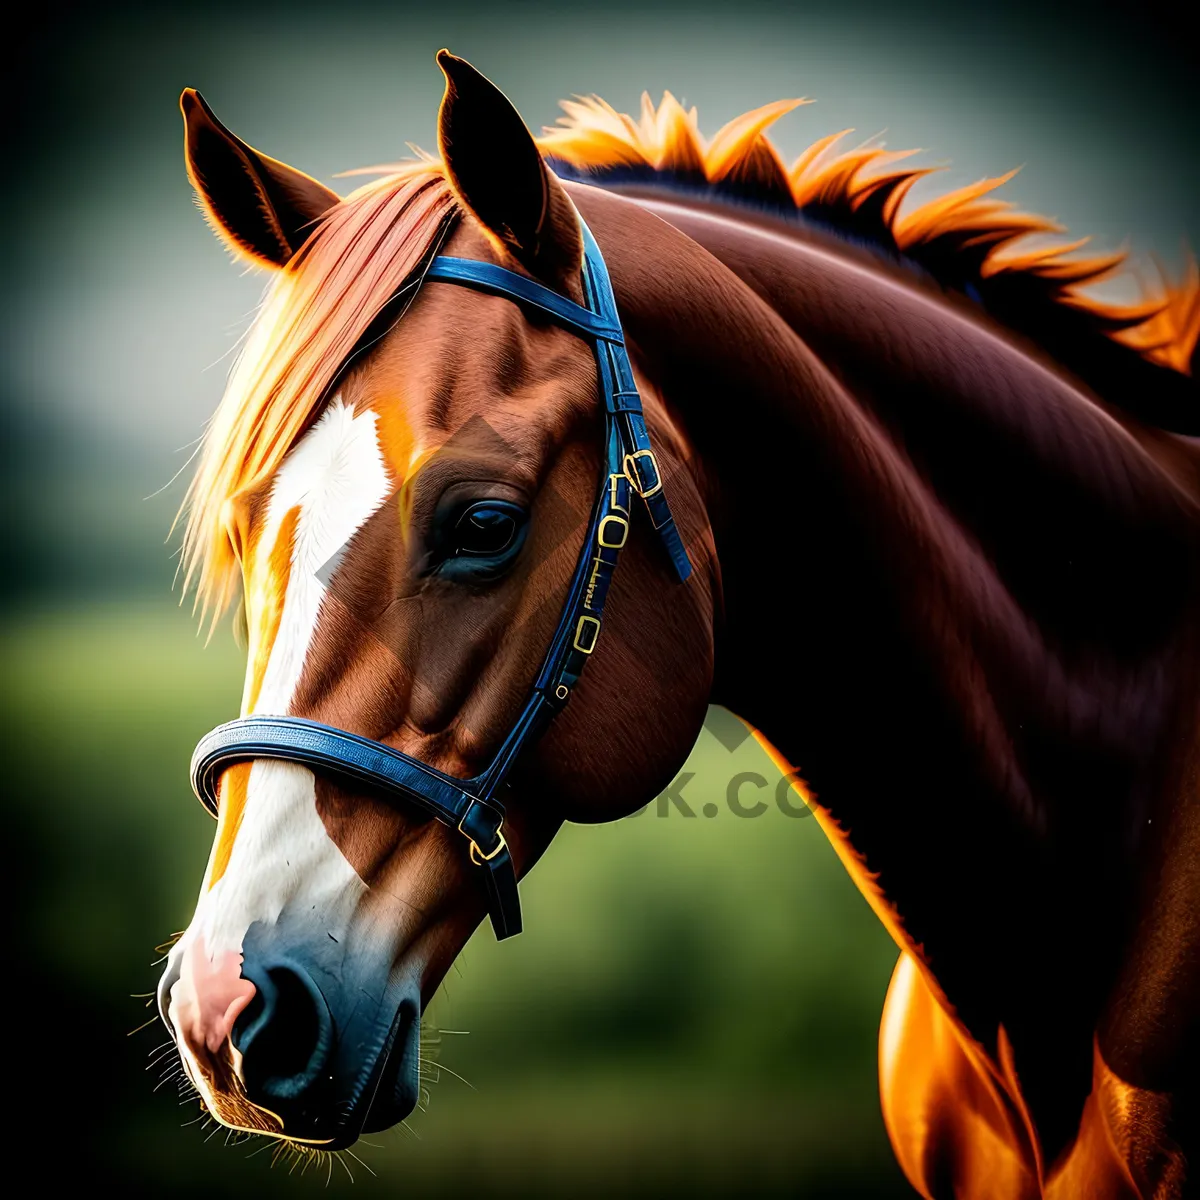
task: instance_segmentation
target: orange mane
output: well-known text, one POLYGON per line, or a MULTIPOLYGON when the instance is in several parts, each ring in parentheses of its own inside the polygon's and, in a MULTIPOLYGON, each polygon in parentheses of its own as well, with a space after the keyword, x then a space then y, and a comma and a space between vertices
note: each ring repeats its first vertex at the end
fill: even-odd
MULTIPOLYGON (((934 169, 899 165, 916 151, 888 151, 878 146, 837 149, 847 130, 818 139, 787 167, 765 131, 805 100, 780 100, 736 117, 708 141, 699 132, 696 108, 684 109, 668 91, 657 108, 645 93, 638 122, 595 97, 564 101, 565 117, 538 140, 545 157, 592 177, 623 172, 723 186, 736 194, 762 196, 797 212, 820 214, 919 261, 924 249, 958 260, 983 281, 1007 274, 1038 281, 1055 304, 1090 315, 1099 329, 1157 363, 1186 374, 1200 333, 1200 270, 1189 253, 1180 283, 1173 284, 1159 267, 1160 283, 1133 306, 1110 305, 1081 294, 1078 289, 1112 274, 1125 260, 1121 252, 1086 258, 1070 257, 1083 240, 1018 252, 1012 245, 1029 234, 1062 233, 1061 226, 989 195, 1016 172, 980 181, 906 211, 903 203, 913 184, 934 169)), ((387 172, 337 205, 273 282, 232 371, 225 394, 206 432, 195 477, 186 495, 182 566, 185 589, 196 583, 196 605, 216 621, 238 590, 239 563, 228 530, 229 505, 239 494, 267 480, 317 412, 336 376, 381 310, 412 276, 457 206, 439 162, 424 155, 417 161, 353 173, 387 172)))
POLYGON ((187 511, 182 563, 185 590, 195 582, 197 607, 217 620, 237 591, 240 568, 228 528, 229 503, 239 494, 269 479, 317 411, 340 370, 377 316, 415 272, 456 206, 439 164, 421 161, 393 169, 395 173, 361 187, 330 211, 291 262, 276 275, 231 373, 225 394, 206 432, 195 476, 184 501, 187 511))
POLYGON ((1121 252, 1078 258, 1073 255, 1088 239, 1017 250, 1014 245, 1029 234, 1062 234, 1064 228, 1049 218, 1019 211, 1014 204, 990 195, 1017 172, 985 179, 910 208, 903 204, 914 183, 936 169, 901 164, 917 151, 889 151, 877 145, 838 149, 850 129, 822 137, 787 166, 765 132, 775 121, 808 101, 797 99, 777 101, 736 117, 707 142, 700 132, 696 108, 686 109, 667 91, 657 109, 646 92, 638 121, 593 95, 562 103, 566 115, 539 140, 544 154, 586 175, 644 178, 648 175, 728 188, 795 211, 816 214, 867 239, 920 261, 926 250, 942 265, 956 258, 962 273, 985 281, 1006 274, 1038 282, 1053 302, 1090 315, 1099 329, 1158 364, 1188 374, 1200 332, 1200 269, 1188 252, 1181 281, 1173 283, 1160 265, 1158 282, 1131 305, 1113 305, 1082 294, 1079 289, 1112 275, 1126 260, 1121 252))

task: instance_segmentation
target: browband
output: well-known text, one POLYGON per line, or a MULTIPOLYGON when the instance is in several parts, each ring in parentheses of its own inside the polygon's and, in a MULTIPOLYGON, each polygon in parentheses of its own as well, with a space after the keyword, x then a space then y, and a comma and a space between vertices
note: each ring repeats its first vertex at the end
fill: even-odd
POLYGON ((537 312, 594 345, 605 414, 605 472, 564 608, 526 705, 486 771, 471 779, 455 778, 385 744, 303 718, 252 714, 212 729, 197 745, 191 764, 191 783, 198 797, 216 816, 218 784, 222 772, 233 764, 262 758, 296 762, 410 802, 465 836, 472 862, 483 869, 492 924, 498 940, 521 932, 520 905, 514 866, 503 832, 504 808, 497 795, 516 759, 564 707, 598 641, 609 584, 629 531, 633 493, 642 499, 680 581, 688 579, 692 568, 667 502, 624 341, 608 271, 590 230, 580 217, 584 248, 583 285, 586 308, 527 277, 492 263, 442 256, 433 259, 422 280, 465 286, 508 299, 537 312))

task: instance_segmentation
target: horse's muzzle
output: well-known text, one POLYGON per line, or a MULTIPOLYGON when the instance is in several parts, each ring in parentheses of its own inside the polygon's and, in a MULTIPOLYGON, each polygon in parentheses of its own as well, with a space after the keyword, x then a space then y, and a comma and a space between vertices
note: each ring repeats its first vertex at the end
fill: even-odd
POLYGON ((227 1030, 218 1024, 221 1039, 204 1033, 214 1026, 181 1019, 182 1012, 222 1012, 226 993, 218 994, 215 1005, 193 991, 223 981, 215 970, 198 984, 195 972, 181 967, 188 950, 173 955, 158 987, 159 1014, 174 1037, 188 1074, 212 1115, 224 1125, 328 1149, 345 1148, 362 1134, 391 1127, 412 1113, 418 1098, 420 999, 402 989, 366 985, 365 979, 340 980, 295 958, 267 957, 247 949, 240 967, 240 989, 253 992, 227 1030))

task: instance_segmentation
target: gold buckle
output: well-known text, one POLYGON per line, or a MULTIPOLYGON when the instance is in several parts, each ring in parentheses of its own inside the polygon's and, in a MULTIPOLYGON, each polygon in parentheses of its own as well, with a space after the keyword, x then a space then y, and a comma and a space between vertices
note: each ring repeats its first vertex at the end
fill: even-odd
POLYGON ((578 621, 573 642, 574 649, 588 656, 593 652, 599 635, 601 624, 599 618, 586 614, 582 614, 578 621), (593 630, 590 641, 585 645, 581 643, 581 638, 589 627, 593 630))
POLYGON ((642 449, 625 455, 623 462, 623 469, 633 488, 643 500, 661 491, 663 486, 662 476, 654 451, 650 449, 642 449), (647 490, 643 489, 635 463, 638 458, 648 458, 654 471, 655 484, 647 490))
POLYGON ((625 473, 623 464, 622 472, 609 475, 610 507, 615 511, 623 514, 628 517, 630 513, 628 508, 618 502, 618 482, 623 479, 628 481, 628 477, 625 473))
POLYGON ((615 513, 609 513, 602 518, 599 524, 597 534, 598 546, 605 548, 620 549, 625 545, 629 530, 629 522, 625 517, 615 513), (606 540, 606 527, 611 522, 615 522, 619 530, 618 540, 606 540))
POLYGON ((496 858, 507 846, 503 833, 497 830, 498 842, 491 854, 484 854, 477 844, 473 839, 470 841, 469 852, 471 860, 475 865, 482 866, 496 858))

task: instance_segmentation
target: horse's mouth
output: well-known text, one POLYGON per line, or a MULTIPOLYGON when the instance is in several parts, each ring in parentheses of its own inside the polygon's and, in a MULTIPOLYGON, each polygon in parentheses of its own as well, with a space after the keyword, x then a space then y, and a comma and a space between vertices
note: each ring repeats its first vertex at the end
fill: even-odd
POLYGON ((364 1087, 358 1104, 353 1106, 363 1114, 351 1142, 361 1134, 379 1132, 390 1128, 406 1118, 415 1109, 418 1097, 419 1045, 420 1012, 418 1005, 406 1000, 399 1005, 387 1037, 364 1087))

